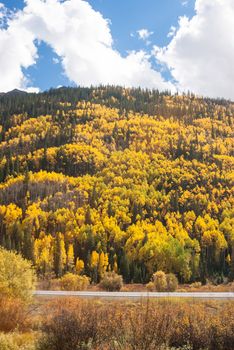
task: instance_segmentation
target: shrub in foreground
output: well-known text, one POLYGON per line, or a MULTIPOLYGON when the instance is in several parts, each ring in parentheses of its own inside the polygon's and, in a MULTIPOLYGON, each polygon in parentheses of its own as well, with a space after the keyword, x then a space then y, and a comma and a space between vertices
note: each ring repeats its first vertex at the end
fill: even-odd
POLYGON ((0 295, 8 296, 20 299, 26 302, 30 300, 32 296, 32 292, 35 286, 36 277, 30 262, 22 258, 22 256, 13 252, 5 250, 0 247, 0 295))
POLYGON ((22 329, 25 327, 27 316, 27 310, 25 304, 21 300, 17 299, 9 298, 5 297, 1 297, 0 300, 0 331, 4 332, 8 332, 12 331, 16 329, 22 329))
POLYGON ((0 349, 3 350, 35 350, 35 344, 33 339, 31 335, 14 333, 8 334, 0 333, 0 349))
POLYGON ((192 304, 184 302, 157 302, 137 303, 133 304, 116 302, 105 303, 72 299, 54 302, 46 306, 43 329, 44 333, 39 346, 39 350, 88 350, 111 350, 115 349, 134 350, 190 349, 197 350, 224 350, 233 348, 234 340, 234 324, 233 303, 198 303, 192 304))
POLYGON ((113 271, 109 272, 105 272, 101 281, 99 285, 102 289, 109 291, 118 291, 122 288, 123 284, 123 279, 121 275, 119 275, 113 271))
POLYGON ((76 275, 71 273, 67 273, 67 274, 63 276, 60 280, 60 283, 62 290, 73 291, 79 291, 87 289, 87 288, 90 284, 90 280, 87 276, 83 275, 85 276, 76 275))
POLYGON ((75 350, 92 349, 101 341, 102 337, 101 328, 104 326, 106 317, 102 317, 102 313, 94 303, 83 300, 66 299, 62 302, 59 300, 54 302, 45 309, 45 313, 43 329, 44 333, 39 342, 38 349, 41 350, 75 350))
POLYGON ((39 343, 39 350, 88 350, 98 350, 102 349, 109 350, 117 349, 150 350, 154 350, 159 349, 159 346, 166 344, 174 316, 172 307, 166 314, 164 309, 151 308, 151 304, 133 307, 129 307, 124 304, 113 303, 109 304, 73 299, 67 299, 62 302, 58 300, 57 304, 53 303, 46 312, 45 322, 43 328, 44 333, 39 343))
POLYGON ((0 333, 0 349, 3 350, 19 350, 19 347, 15 344, 13 340, 12 335, 6 335, 2 333, 0 333))

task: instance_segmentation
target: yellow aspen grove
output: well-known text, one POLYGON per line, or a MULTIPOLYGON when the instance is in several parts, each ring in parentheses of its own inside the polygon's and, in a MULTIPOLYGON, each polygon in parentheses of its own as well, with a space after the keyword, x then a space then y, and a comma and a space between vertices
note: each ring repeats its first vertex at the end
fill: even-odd
POLYGON ((8 102, 0 95, 0 245, 9 250, 15 250, 32 262, 41 278, 54 274, 59 278, 69 272, 87 276, 94 283, 99 282, 107 272, 121 274, 125 283, 148 283, 156 271, 163 271, 166 275, 175 274, 180 283, 233 281, 234 277, 234 198, 234 136, 234 104, 230 101, 198 97, 190 93, 181 95, 153 90, 132 89, 110 86, 102 86, 94 88, 63 88, 43 93, 13 97, 9 96, 8 102))

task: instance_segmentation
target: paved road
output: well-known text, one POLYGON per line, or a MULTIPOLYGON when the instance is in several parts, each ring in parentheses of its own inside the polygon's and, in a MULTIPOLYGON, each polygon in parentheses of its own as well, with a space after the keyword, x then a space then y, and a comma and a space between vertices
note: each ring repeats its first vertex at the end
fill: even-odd
POLYGON ((34 296, 47 297, 73 297, 94 298, 117 299, 131 299, 154 298, 183 298, 218 299, 234 299, 234 292, 177 292, 169 293, 165 292, 163 293, 153 292, 147 293, 149 292, 110 292, 88 291, 81 291, 77 292, 73 291, 44 291, 38 290, 34 292, 34 296))

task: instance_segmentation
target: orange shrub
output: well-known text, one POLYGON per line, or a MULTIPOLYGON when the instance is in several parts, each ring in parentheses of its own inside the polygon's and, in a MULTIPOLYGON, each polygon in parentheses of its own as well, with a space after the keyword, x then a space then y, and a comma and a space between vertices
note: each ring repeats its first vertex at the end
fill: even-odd
POLYGON ((0 296, 0 331, 5 332, 9 332, 14 330, 17 329, 15 328, 22 329, 26 326, 27 312, 25 304, 22 301, 18 299, 9 298, 0 296))

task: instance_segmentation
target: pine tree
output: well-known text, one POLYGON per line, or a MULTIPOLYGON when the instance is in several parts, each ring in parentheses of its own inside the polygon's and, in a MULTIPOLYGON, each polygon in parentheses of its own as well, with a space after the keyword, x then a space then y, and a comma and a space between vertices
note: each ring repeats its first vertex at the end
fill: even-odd
POLYGON ((87 225, 91 225, 92 223, 91 213, 90 206, 88 206, 85 214, 85 224, 87 225))
POLYGON ((27 259, 32 261, 33 263, 34 261, 34 238, 32 236, 31 232, 27 229, 25 229, 23 235, 23 256, 27 259))
POLYGON ((130 266, 129 261, 124 251, 120 258, 119 266, 120 274, 122 275, 125 282, 125 283, 129 283, 130 281, 130 266))
POLYGON ((61 277, 63 273, 65 264, 66 262, 66 254, 64 241, 63 237, 61 233, 57 233, 55 240, 54 255, 54 270, 57 277, 61 277))

